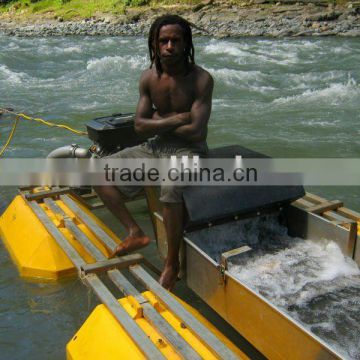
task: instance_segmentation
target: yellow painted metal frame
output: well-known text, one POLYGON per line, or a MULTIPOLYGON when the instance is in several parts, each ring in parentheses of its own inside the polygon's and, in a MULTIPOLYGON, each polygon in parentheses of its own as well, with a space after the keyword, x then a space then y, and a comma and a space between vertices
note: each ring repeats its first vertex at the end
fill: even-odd
MULTIPOLYGON (((52 281, 76 274, 76 268, 69 259, 50 233, 45 228, 32 210, 23 196, 17 195, 0 218, 0 236, 9 252, 22 277, 52 281)), ((57 216, 43 203, 38 204, 43 208, 54 224, 87 262, 91 263, 95 261, 92 257, 65 227, 62 218, 57 216)), ((107 258, 110 254, 110 249, 107 249, 103 244, 79 218, 60 200, 55 200, 58 206, 71 218, 75 221, 77 225, 100 250, 107 258)), ((115 242, 120 243, 120 239, 103 223, 83 205, 77 202, 78 206, 92 218, 115 242)))
MULTIPOLYGON (((67 345, 67 360, 90 360, 105 359, 109 360, 116 359, 144 359, 144 355, 140 351, 135 345, 129 336, 107 309, 104 305, 97 306, 83 325, 67 345)), ((212 352, 200 341, 192 331, 182 324, 180 320, 172 313, 159 303, 152 292, 147 291, 142 294, 161 315, 176 331, 184 340, 190 344, 193 348, 202 358, 211 360, 216 358, 212 352)), ((176 352, 157 331, 155 327, 142 316, 141 308, 131 296, 128 296, 118 301, 142 329, 167 359, 180 359, 180 357, 176 352)), ((209 329, 237 355, 242 359, 248 359, 248 357, 222 334, 193 308, 177 298, 178 301, 209 329)))

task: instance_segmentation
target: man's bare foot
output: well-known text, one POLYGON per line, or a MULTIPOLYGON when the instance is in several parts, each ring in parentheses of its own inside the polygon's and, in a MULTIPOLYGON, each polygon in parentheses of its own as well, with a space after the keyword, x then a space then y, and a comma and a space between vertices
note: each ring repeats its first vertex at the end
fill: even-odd
POLYGON ((114 249, 109 258, 112 258, 116 256, 121 256, 125 255, 130 252, 132 252, 144 247, 149 244, 150 240, 150 238, 140 231, 139 233, 131 234, 127 236, 125 240, 114 249))
POLYGON ((176 282, 179 271, 179 265, 165 265, 165 267, 161 275, 160 274, 159 282, 164 288, 170 291, 172 290, 176 282))

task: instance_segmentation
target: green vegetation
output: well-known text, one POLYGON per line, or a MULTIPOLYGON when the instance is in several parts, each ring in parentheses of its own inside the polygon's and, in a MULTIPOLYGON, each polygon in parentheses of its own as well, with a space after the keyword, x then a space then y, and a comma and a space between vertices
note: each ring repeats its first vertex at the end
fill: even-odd
POLYGON ((19 0, 15 1, 7 0, 0 0, 0 14, 7 12, 13 15, 23 17, 43 14, 44 16, 60 18, 67 20, 75 18, 89 18, 97 15, 98 14, 113 14, 115 15, 124 14, 126 7, 139 7, 146 6, 169 5, 180 4, 178 5, 195 4, 200 3, 200 0, 142 0, 19 0))
MULTIPOLYGON (((212 0, 0 0, 0 15, 4 15, 21 20, 29 20, 29 18, 41 18, 65 20, 90 18, 105 15, 118 15, 125 14, 127 7, 140 12, 145 11, 149 8, 170 7, 183 7, 189 5, 195 5, 199 4, 200 7, 205 6, 201 2, 209 3, 212 0)), ((242 4, 246 3, 250 4, 254 4, 254 0, 225 0, 228 5, 242 4)), ((320 1, 340 5, 346 4, 349 0, 313 0, 316 2, 320 1)), ((279 0, 270 0, 269 2, 260 6, 271 7, 279 0)))
MULTIPOLYGON (((6 12, 15 13, 18 15, 45 14, 52 15, 66 19, 77 17, 84 18, 94 16, 97 12, 106 13, 120 14, 124 12, 124 6, 126 6, 122 0, 42 0, 38 1, 30 0, 21 0, 19 1, 13 1, 1 7, 0 12, 6 12)), ((147 0, 139 0, 143 2, 147 0)))

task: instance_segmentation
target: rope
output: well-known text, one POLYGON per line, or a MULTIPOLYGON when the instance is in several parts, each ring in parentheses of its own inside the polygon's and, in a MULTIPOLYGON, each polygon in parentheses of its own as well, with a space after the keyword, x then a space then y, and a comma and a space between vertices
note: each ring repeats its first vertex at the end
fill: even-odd
POLYGON ((15 120, 12 128, 8 138, 5 144, 0 152, 0 157, 2 156, 6 149, 9 145, 12 139, 19 120, 19 116, 17 116, 15 120))
POLYGON ((74 133, 78 135, 86 135, 87 137, 87 132, 82 131, 74 129, 69 126, 61 124, 57 124, 44 120, 40 118, 34 118, 22 113, 17 113, 12 111, 8 109, 2 108, 0 106, 0 110, 4 113, 8 113, 13 114, 19 118, 22 118, 26 120, 33 121, 37 122, 50 127, 55 127, 64 129, 74 133))

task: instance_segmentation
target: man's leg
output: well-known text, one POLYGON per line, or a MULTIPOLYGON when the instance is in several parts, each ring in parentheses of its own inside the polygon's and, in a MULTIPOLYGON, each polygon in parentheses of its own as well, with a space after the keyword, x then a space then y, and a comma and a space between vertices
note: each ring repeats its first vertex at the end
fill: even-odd
POLYGON ((129 252, 137 250, 145 246, 150 242, 150 238, 146 236, 134 219, 124 204, 124 198, 119 189, 114 186, 98 186, 93 187, 107 208, 111 211, 114 216, 118 218, 128 232, 128 235, 123 242, 116 247, 110 257, 119 256, 123 255, 129 252))
MULTIPOLYGON (((129 234, 125 239, 113 252, 110 257, 119 256, 123 255, 129 252, 137 250, 145 246, 150 242, 150 238, 146 236, 129 212, 124 203, 124 195, 130 198, 136 195, 136 193, 140 190, 138 187, 130 186, 121 186, 121 192, 117 186, 96 186, 94 189, 102 200, 107 208, 112 212, 115 217, 119 219, 129 234)), ((138 158, 139 159, 154 157, 152 149, 148 147, 146 143, 144 144, 124 149, 110 156, 104 158, 115 160, 138 158)))
POLYGON ((183 225, 184 207, 183 203, 164 203, 163 210, 163 216, 166 232, 168 244, 168 252, 166 260, 164 269, 160 277, 159 282, 165 289, 171 290, 175 284, 179 271, 179 254, 180 246, 183 235, 183 225))

